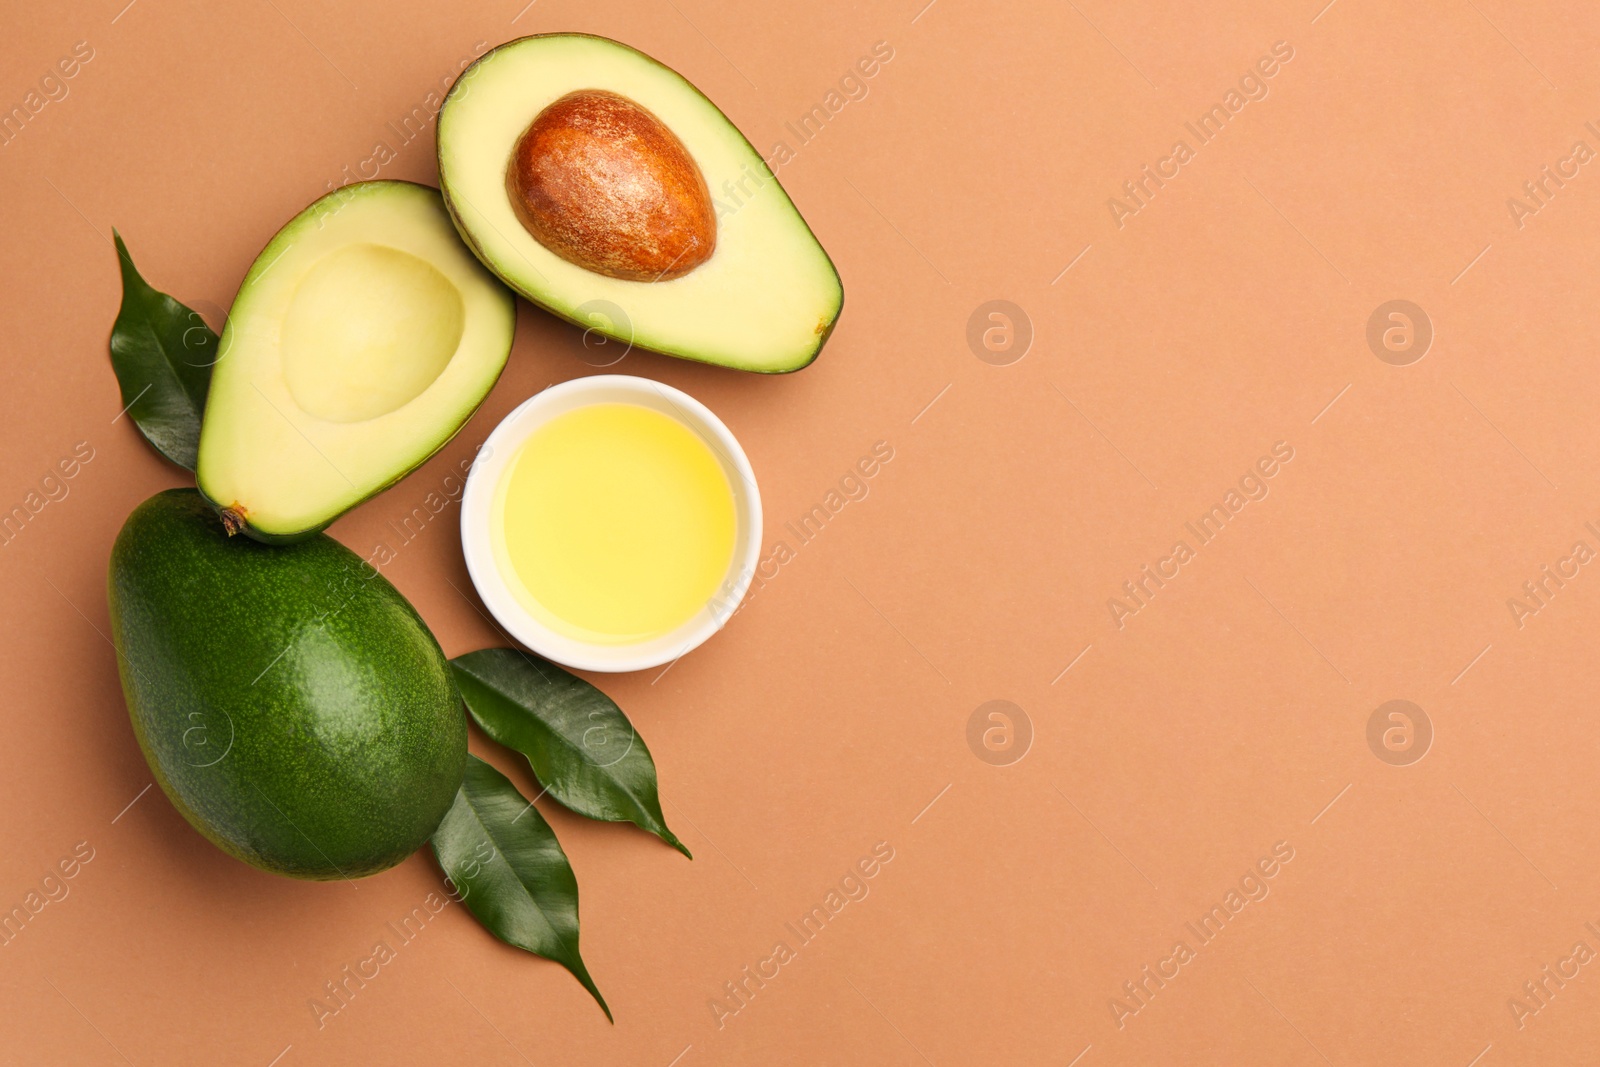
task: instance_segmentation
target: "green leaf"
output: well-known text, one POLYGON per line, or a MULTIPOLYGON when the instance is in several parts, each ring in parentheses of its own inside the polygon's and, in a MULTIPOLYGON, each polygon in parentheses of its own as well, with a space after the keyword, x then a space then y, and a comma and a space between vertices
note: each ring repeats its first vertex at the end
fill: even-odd
POLYGON ((561 804, 577 813, 596 820, 632 823, 656 835, 692 859, 689 849, 667 828, 659 799, 656 770, 648 749, 620 708, 595 686, 536 655, 507 647, 471 652, 452 661, 457 684, 474 719, 492 739, 525 755, 542 787, 561 804))
POLYGON ((578 889, 573 871, 549 824, 505 776, 483 760, 469 754, 464 778, 452 806, 432 838, 435 855, 465 906, 493 935, 507 943, 561 964, 577 978, 613 1022, 611 1013, 584 965, 579 952, 578 889))
POLYGON ((123 406, 147 441, 170 461, 191 471, 195 470, 201 422, 212 368, 218 357, 218 337, 195 311, 147 285, 134 266, 120 235, 114 232, 123 285, 123 300, 110 337, 111 361, 120 385, 123 406))

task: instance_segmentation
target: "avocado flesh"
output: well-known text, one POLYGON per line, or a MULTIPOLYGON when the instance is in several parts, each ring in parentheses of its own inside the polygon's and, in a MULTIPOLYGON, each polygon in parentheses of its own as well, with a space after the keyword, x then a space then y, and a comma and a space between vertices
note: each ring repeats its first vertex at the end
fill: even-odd
POLYGON ((399 591, 351 551, 324 535, 290 546, 270 546, 228 536, 217 513, 192 489, 178 489, 152 496, 131 514, 113 547, 108 584, 110 616, 123 687, 135 733, 156 780, 185 819, 217 846, 246 862, 272 872, 307 879, 356 878, 393 867, 426 842, 449 808, 465 771, 466 723, 445 657, 428 629, 399 591))
POLYGON ((460 243, 436 190, 402 181, 375 181, 349 185, 318 200, 288 223, 261 252, 240 289, 219 345, 202 426, 196 477, 201 491, 247 533, 260 540, 283 543, 311 535, 350 508, 401 479, 451 439, 485 398, 506 363, 514 332, 515 299, 460 243))
POLYGON ((803 368, 817 356, 839 313, 844 293, 832 263, 759 154, 714 104, 677 73, 637 51, 605 38, 570 33, 524 37, 488 52, 460 76, 441 109, 437 131, 441 190, 460 233, 486 265, 517 292, 567 320, 630 344, 684 358, 758 372, 787 372, 803 368), (567 93, 598 88, 622 95, 652 112, 684 145, 702 173, 718 214, 715 250, 708 260, 685 275, 668 281, 631 281, 602 275, 559 257, 537 241, 521 223, 506 190, 506 169, 519 138, 544 108, 567 93), (608 304, 620 309, 626 320, 618 322, 608 304))

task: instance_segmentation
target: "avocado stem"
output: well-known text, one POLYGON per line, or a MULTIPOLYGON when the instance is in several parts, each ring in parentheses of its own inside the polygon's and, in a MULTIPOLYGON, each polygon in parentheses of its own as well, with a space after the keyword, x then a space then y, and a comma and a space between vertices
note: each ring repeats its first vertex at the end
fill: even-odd
POLYGON ((218 510, 227 535, 231 537, 242 531, 247 525, 243 509, 235 507, 225 507, 218 510))

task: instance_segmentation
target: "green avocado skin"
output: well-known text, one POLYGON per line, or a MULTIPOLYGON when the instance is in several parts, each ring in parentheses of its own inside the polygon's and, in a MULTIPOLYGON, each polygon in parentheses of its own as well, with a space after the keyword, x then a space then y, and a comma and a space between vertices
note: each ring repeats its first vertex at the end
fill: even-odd
POLYGON ((218 515, 195 489, 159 492, 132 512, 113 546, 108 577, 110 616, 123 687, 135 734, 157 782, 184 817, 219 848, 257 867, 287 876, 323 880, 362 877, 395 866, 426 842, 450 807, 464 774, 467 750, 465 717, 444 654, 406 598, 360 557, 324 534, 284 547, 228 536, 218 515))

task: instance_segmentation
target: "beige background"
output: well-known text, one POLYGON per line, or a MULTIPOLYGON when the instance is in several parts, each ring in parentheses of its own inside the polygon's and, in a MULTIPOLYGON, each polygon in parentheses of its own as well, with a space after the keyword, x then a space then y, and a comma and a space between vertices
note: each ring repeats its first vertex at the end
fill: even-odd
MULTIPOLYGON (((1582 942, 1600 952, 1596 757, 1600 580, 1587 565, 1521 626, 1506 602, 1581 540, 1600 552, 1599 318, 1600 163, 1585 165, 1519 226, 1506 202, 1583 140, 1600 151, 1600 22, 1588 5, 1472 0, 1397 6, 1370 0, 1128 6, 1097 0, 996 9, 970 0, 723 6, 701 0, 322 5, 299 0, 107 2, 6 11, 0 104, 18 103, 80 40, 94 56, 0 152, 5 217, 0 505, 19 503, 81 441, 95 457, 1 552, 0 906, 18 904, 81 841, 94 857, 0 954, 0 1061, 21 1064, 326 1064, 394 1062, 585 1064, 1542 1064, 1592 1062, 1600 1041, 1600 962, 1519 1018, 1507 1003, 1582 942), (433 182, 432 134, 401 146, 395 124, 482 43, 553 29, 605 33, 652 53, 700 85, 765 152, 781 139, 796 151, 779 176, 838 264, 849 296, 837 333, 812 369, 771 380, 634 353, 614 369, 669 381, 710 404, 745 442, 765 493, 769 548, 880 440, 895 457, 711 642, 667 672, 603 679, 655 751, 669 820, 699 857, 691 864, 641 832, 581 822, 543 801, 582 885, 583 952, 618 1016, 613 1028, 563 970, 496 944, 459 908, 449 908, 320 1030, 308 1002, 441 882, 426 855, 354 888, 270 878, 213 850, 152 790, 118 691, 103 591, 108 547, 132 506, 181 479, 122 420, 105 344, 119 295, 109 230, 117 225, 147 278, 217 319, 275 227, 389 143, 381 175, 433 182), (1120 630, 1106 604, 1282 440, 1294 458, 1120 630), (881 840, 895 859, 738 1013, 717 1022, 709 1004, 881 840), (1368 349, 1368 316, 1394 298, 1420 304, 1436 334, 1421 361, 1395 367, 1368 349), (968 317, 995 298, 1021 306, 1036 334, 1023 359, 996 367, 967 347, 968 317), (1424 760, 1395 766, 1368 748, 1368 718, 1395 698, 1418 704, 1435 733, 1424 760), (1280 841, 1294 856, 1209 945, 1186 931, 1280 841), (1185 131, 1281 40, 1294 54, 1209 145, 1185 131), (882 40, 895 55, 803 148, 786 131, 882 40), (967 742, 973 710, 997 698, 1021 706, 1033 739, 984 761, 967 742), (1183 139, 1194 157, 1119 229, 1107 200, 1183 139), (1110 1002, 1182 939, 1196 956, 1119 1027, 1110 1002)), ((402 548, 392 528, 526 395, 590 369, 576 331, 524 305, 511 364, 481 413, 433 463, 332 528, 351 548, 398 547, 388 571, 453 655, 497 641, 465 577, 453 507, 402 548)), ((472 746, 531 788, 517 761, 475 734, 472 746)))

